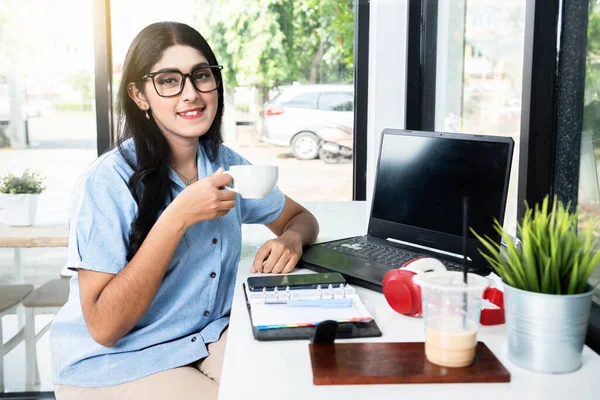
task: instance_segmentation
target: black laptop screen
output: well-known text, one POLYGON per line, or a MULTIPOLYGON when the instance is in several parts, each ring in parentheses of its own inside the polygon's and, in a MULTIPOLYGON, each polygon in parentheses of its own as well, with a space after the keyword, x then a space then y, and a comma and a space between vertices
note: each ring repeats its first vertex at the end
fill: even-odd
POLYGON ((496 237, 492 227, 493 220, 490 216, 499 218, 503 217, 507 174, 511 145, 507 142, 484 141, 458 138, 456 134, 448 137, 433 136, 427 137, 402 134, 383 134, 381 152, 375 186, 372 213, 373 218, 384 220, 424 229, 458 236, 462 235, 462 200, 465 195, 469 197, 469 226, 474 228, 477 233, 496 237))

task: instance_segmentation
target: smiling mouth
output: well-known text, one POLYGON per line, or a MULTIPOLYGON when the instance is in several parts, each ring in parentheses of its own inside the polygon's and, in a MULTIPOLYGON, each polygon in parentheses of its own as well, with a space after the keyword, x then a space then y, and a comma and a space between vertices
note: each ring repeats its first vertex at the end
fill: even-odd
POLYGON ((178 113, 177 114, 181 116, 188 117, 195 116, 201 113, 205 110, 206 106, 201 108, 190 111, 178 113))

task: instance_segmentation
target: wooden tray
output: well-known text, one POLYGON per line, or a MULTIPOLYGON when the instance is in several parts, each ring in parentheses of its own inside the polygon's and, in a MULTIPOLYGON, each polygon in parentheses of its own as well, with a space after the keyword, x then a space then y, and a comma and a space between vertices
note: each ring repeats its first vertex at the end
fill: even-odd
POLYGON ((475 361, 471 366, 460 368, 447 368, 438 366, 426 360, 423 341, 411 343, 369 343, 309 344, 314 384, 319 385, 429 383, 485 383, 510 382, 510 374, 484 343, 478 342, 476 349, 475 361))

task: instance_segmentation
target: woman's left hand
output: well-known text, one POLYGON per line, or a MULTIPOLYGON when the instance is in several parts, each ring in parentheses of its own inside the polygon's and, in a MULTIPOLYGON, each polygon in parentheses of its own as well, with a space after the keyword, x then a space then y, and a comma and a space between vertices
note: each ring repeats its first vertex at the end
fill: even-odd
POLYGON ((269 240, 258 250, 251 271, 253 273, 259 272, 268 273, 288 273, 293 270, 303 253, 302 248, 302 241, 299 235, 293 232, 286 232, 276 239, 269 240))

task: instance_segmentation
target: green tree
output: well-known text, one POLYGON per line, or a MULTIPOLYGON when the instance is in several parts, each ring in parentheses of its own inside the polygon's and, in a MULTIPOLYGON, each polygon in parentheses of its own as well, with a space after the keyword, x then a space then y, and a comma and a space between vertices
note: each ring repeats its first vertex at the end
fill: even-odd
POLYGON ((594 144, 596 148, 600 146, 600 89, 598 77, 599 77, 598 65, 600 64, 600 0, 590 0, 588 27, 588 35, 586 65, 585 100, 583 123, 583 130, 591 130, 594 144))
POLYGON ((590 95, 596 98, 596 100, 600 99, 600 88, 598 84, 597 74, 598 74, 597 68, 598 62, 600 59, 600 0, 590 0, 588 30, 587 54, 586 61, 586 67, 587 77, 586 82, 588 98, 590 95))
POLYGON ((223 72, 226 87, 233 88, 237 86, 256 86, 260 94, 259 105, 266 100, 270 88, 294 82, 311 83, 351 82, 353 74, 354 36, 354 13, 352 0, 214 0, 207 6, 204 0, 196 6, 197 18, 220 63, 226 67, 223 72))
POLYGON ((588 31, 588 42, 587 47, 588 55, 600 56, 600 1, 596 0, 590 0, 589 14, 588 31))
POLYGON ((304 71, 309 72, 307 81, 311 83, 346 82, 351 82, 352 78, 354 58, 354 19, 353 0, 307 0, 303 2, 297 2, 295 20, 298 24, 296 29, 299 37, 310 38, 308 43, 299 42, 301 46, 296 49, 301 52, 313 47, 314 51, 308 53, 311 57, 310 69, 304 71))
POLYGON ((74 91, 80 92, 81 96, 82 107, 91 103, 92 97, 92 88, 93 80, 91 72, 84 69, 80 69, 67 76, 67 81, 74 91))

